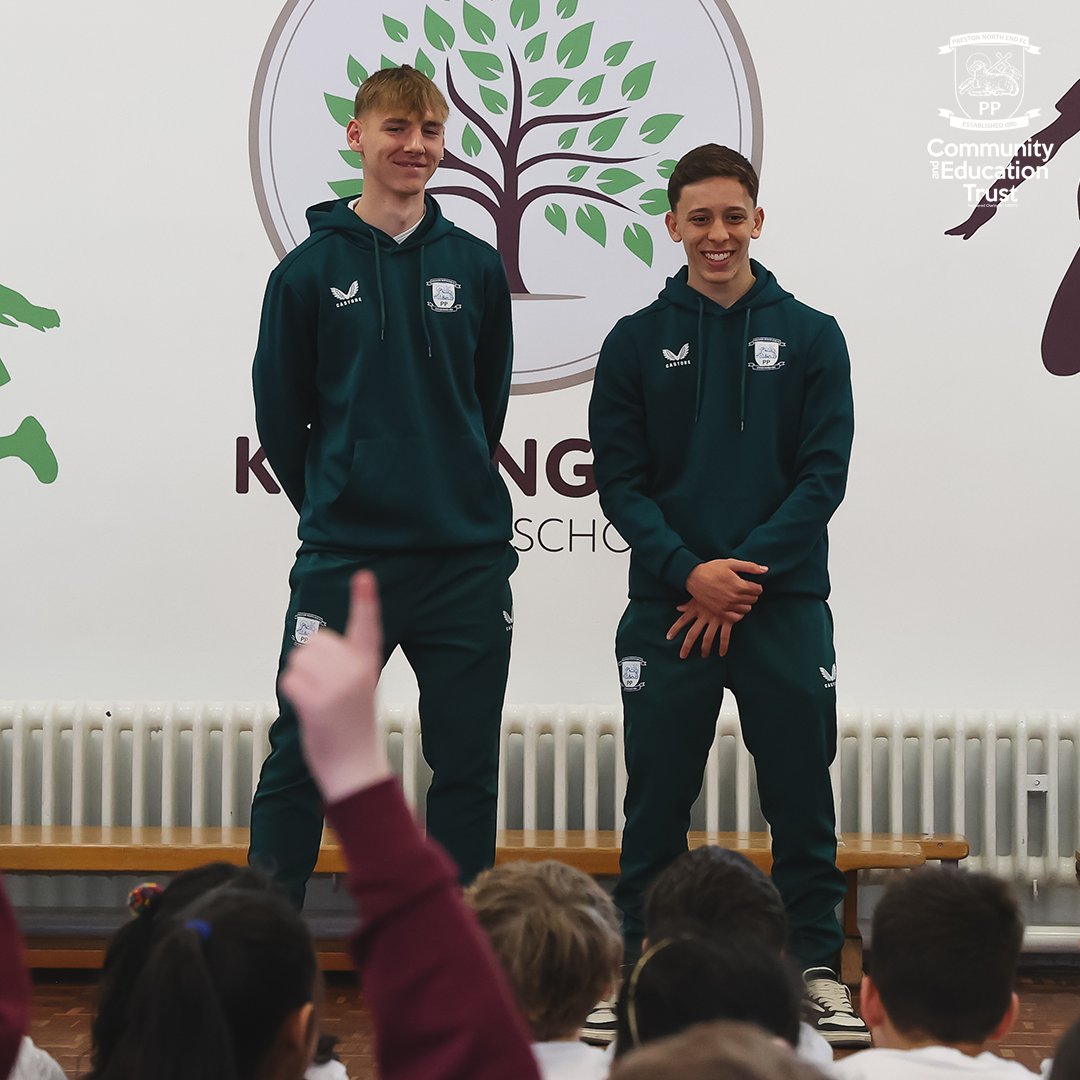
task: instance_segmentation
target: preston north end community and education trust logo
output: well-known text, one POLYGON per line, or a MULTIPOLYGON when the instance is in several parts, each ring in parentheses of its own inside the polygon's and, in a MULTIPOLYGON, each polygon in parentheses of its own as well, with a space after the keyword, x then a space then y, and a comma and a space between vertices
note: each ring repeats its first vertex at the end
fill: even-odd
MULTIPOLYGON (((434 79, 451 104, 445 159, 429 186, 451 219, 499 248, 514 296, 515 354, 513 389, 517 393, 550 390, 590 380, 602 339, 617 319, 652 296, 663 273, 681 259, 663 227, 667 180, 679 155, 702 142, 723 142, 760 164, 761 112, 756 78, 744 38, 725 0, 670 0, 663 6, 587 0, 384 0, 289 0, 265 47, 251 106, 250 153, 255 191, 268 235, 280 256, 306 238, 305 208, 328 197, 351 197, 363 192, 363 163, 344 141, 356 90, 373 70, 409 63, 434 79)), ((444 285, 428 299, 438 311, 452 311, 456 303, 444 285)))
POLYGON ((1027 55, 1039 55, 1040 50, 1024 35, 999 32, 982 32, 952 36, 948 44, 939 48, 939 55, 951 55, 953 59, 952 81, 955 101, 961 113, 945 108, 939 109, 939 117, 948 120, 951 127, 971 131, 1002 131, 1026 127, 1039 113, 1038 109, 1020 112, 1024 97, 1027 55))

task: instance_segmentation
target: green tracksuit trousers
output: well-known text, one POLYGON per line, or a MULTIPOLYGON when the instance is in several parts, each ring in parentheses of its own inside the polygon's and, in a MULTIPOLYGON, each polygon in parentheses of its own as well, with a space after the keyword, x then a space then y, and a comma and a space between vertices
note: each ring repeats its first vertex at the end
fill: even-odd
POLYGON ((666 641, 665 634, 678 615, 672 602, 631 601, 620 622, 615 643, 622 684, 625 749, 628 778, 620 878, 614 896, 623 914, 627 953, 632 958, 641 950, 644 895, 652 880, 686 848, 691 808, 699 793, 725 687, 736 696, 744 742, 754 758, 761 806, 773 835, 773 877, 791 921, 789 952, 804 967, 834 964, 844 939, 835 909, 845 895, 844 875, 836 868, 835 810, 828 769, 836 753, 835 659, 831 613, 825 601, 807 596, 766 596, 733 629, 728 655, 702 658, 699 651, 679 659, 680 640, 666 641))
MULTIPOLYGON (((464 883, 492 864, 494 858, 500 729, 512 636, 512 601, 509 580, 518 556, 508 544, 480 548, 410 553, 373 553, 363 556, 301 551, 290 577, 291 594, 279 667, 279 675, 290 652, 323 624, 341 633, 346 623, 350 579, 358 568, 374 571, 380 591, 385 661, 399 644, 418 680, 423 755, 434 773, 426 804, 427 831, 454 857, 464 883)), ((271 751, 264 763, 252 807, 250 861, 277 877, 297 905, 302 905, 307 881, 317 860, 323 826, 322 801, 303 760, 296 714, 279 692, 279 715, 270 732, 271 751)))

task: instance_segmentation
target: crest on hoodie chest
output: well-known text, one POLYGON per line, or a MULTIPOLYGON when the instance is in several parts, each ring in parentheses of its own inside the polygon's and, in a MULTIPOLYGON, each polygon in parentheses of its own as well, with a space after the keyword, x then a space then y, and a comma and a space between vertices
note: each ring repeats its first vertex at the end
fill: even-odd
POLYGON ((753 351, 753 358, 748 363, 748 369, 755 371, 775 371, 785 366, 782 351, 786 346, 785 342, 777 338, 769 337, 757 337, 748 341, 748 345, 753 351))
POLYGON ((434 311, 442 313, 449 313, 459 311, 462 305, 458 301, 458 291, 462 288, 461 284, 450 278, 441 277, 429 279, 425 284, 430 290, 430 297, 427 302, 429 308, 434 311))

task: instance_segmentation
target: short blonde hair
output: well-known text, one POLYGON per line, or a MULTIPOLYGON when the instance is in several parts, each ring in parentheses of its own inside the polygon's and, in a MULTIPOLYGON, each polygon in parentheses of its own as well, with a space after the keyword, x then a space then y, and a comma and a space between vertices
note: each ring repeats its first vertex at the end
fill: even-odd
POLYGON ((599 998, 609 990, 619 971, 623 949, 616 910, 610 896, 586 873, 554 860, 535 863, 512 863, 483 872, 466 892, 465 898, 489 938, 505 972, 518 1005, 536 1042, 562 1038, 582 1025, 599 998))
POLYGON ((441 123, 445 122, 449 114, 449 106, 441 91, 429 77, 410 65, 403 65, 399 67, 383 69, 373 73, 361 83, 355 97, 354 116, 359 119, 363 114, 374 111, 394 113, 400 110, 405 116, 425 118, 430 115, 441 123))

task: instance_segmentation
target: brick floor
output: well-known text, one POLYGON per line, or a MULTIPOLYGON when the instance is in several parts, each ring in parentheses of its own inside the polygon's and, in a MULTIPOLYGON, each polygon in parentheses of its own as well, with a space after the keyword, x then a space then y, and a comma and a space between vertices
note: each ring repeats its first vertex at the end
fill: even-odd
MULTIPOLYGON (((36 1042, 56 1058, 69 1077, 75 1078, 88 1070, 89 1024, 94 1004, 95 986, 93 976, 71 972, 37 973, 31 1033, 36 1042)), ((1055 972, 1024 974, 1020 983, 1021 1012, 1016 1027, 999 1048, 1000 1053, 1035 1071, 1043 1059, 1052 1055, 1054 1046, 1063 1031, 1080 1017, 1080 972, 1055 972)), ((324 1009, 324 1030, 337 1034, 341 1040, 339 1053, 354 1080, 374 1080, 373 1031, 353 980, 348 976, 329 976, 324 1009)))

